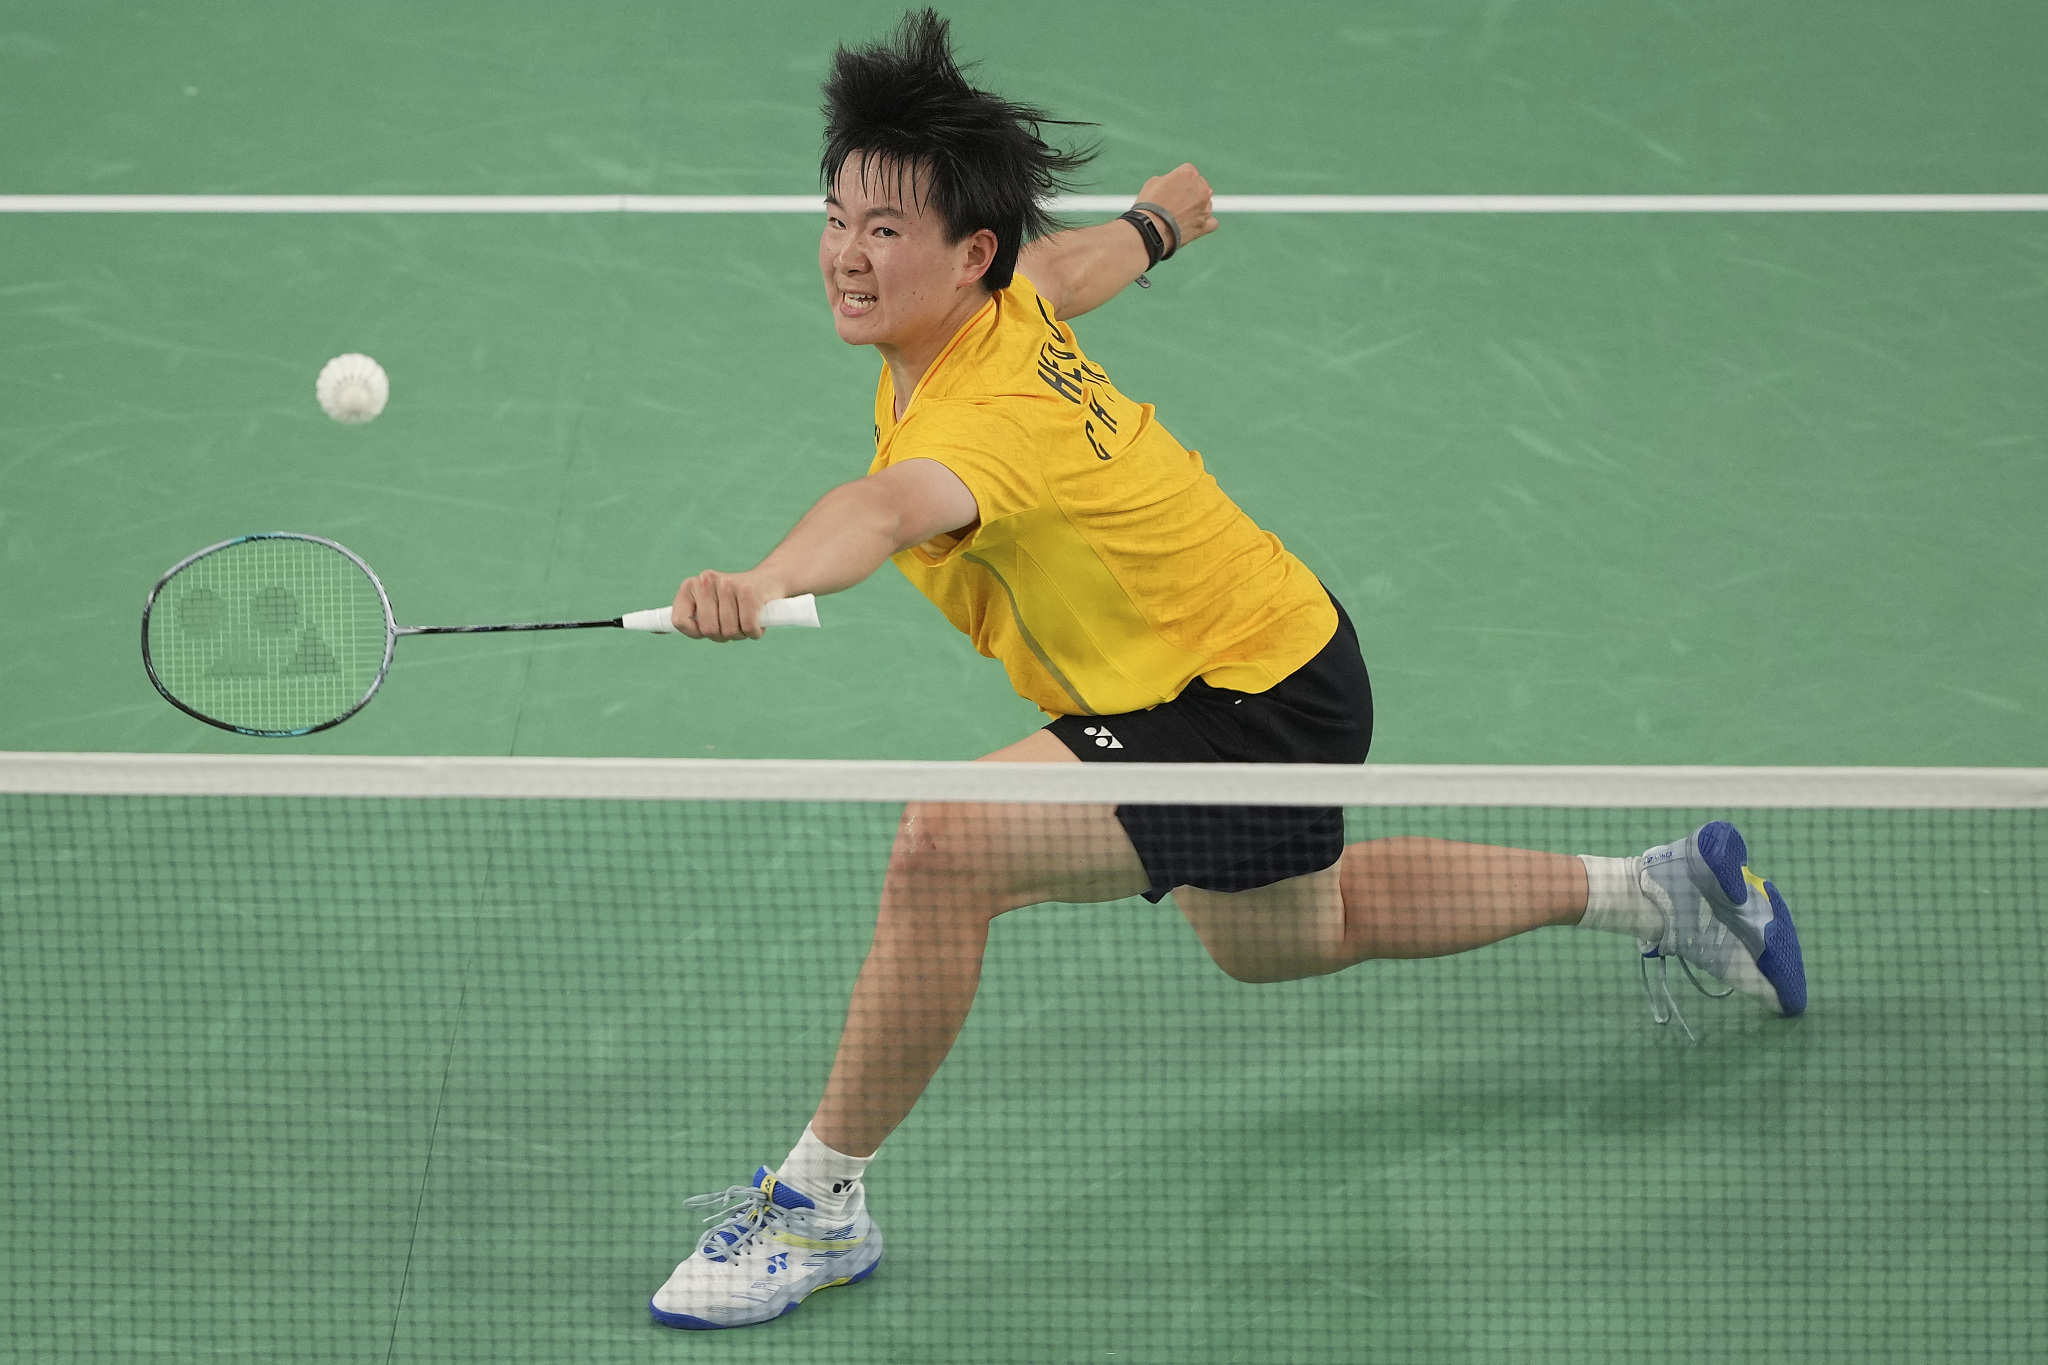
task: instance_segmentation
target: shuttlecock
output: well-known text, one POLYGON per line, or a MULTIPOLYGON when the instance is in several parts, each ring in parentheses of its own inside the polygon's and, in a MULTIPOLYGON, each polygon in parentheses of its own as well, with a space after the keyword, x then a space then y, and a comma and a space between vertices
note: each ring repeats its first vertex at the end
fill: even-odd
POLYGON ((380 414, 388 401, 390 380, 381 366, 368 355, 350 353, 333 358, 323 367, 316 381, 316 395, 323 410, 334 420, 348 424, 366 423, 380 414))

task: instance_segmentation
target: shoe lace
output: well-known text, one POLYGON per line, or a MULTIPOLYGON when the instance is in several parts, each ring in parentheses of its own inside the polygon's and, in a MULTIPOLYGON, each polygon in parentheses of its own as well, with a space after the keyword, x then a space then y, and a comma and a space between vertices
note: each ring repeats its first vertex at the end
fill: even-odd
MULTIPOLYGON (((1690 1042, 1697 1044, 1698 1038, 1683 1015, 1668 986, 1668 966, 1671 956, 1662 953, 1658 944, 1639 939, 1640 957, 1639 970, 1646 999, 1654 1022, 1663 1027, 1676 1020, 1690 1042), (1652 990, 1648 965, 1651 959, 1658 960, 1656 992, 1652 990), (1660 1010, 1657 995, 1661 991, 1664 1007, 1660 1010)), ((1711 999, 1722 999, 1735 992, 1732 986, 1718 993, 1710 991, 1699 982, 1689 962, 1681 954, 1677 959, 1690 983, 1703 995, 1711 999)))
POLYGON ((767 1230, 775 1209, 766 1191, 756 1187, 734 1185, 721 1192, 692 1196, 685 1200, 685 1208, 714 1210, 701 1221, 715 1225, 700 1239, 698 1250, 715 1260, 725 1261, 737 1255, 767 1230))

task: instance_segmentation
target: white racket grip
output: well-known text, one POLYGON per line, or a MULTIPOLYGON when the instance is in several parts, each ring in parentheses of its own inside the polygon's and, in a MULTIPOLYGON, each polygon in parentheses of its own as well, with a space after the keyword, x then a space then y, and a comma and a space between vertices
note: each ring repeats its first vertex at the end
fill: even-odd
POLYGON ((666 606, 659 608, 625 613, 620 620, 624 629, 660 634, 677 633, 673 623, 672 606, 666 606))
POLYGON ((795 597, 780 599, 764 604, 759 619, 762 626, 795 626, 815 628, 821 626, 814 594, 806 593, 795 597))
MULTIPOLYGON (((763 627, 780 626, 797 626, 818 627, 820 623, 814 594, 804 594, 796 597, 780 599, 764 604, 758 621, 763 627)), ((677 633, 674 626, 671 607, 665 607, 626 613, 620 620, 625 629, 661 634, 677 633)))

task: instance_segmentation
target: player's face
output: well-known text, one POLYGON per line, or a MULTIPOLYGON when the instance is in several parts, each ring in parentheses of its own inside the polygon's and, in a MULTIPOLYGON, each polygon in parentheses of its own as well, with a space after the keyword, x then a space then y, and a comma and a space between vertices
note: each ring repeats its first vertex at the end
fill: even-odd
POLYGON ((983 230, 960 242, 948 242, 944 219, 927 203, 920 202, 908 180, 879 163, 865 163, 857 153, 846 160, 828 198, 819 259, 838 336, 850 344, 915 349, 940 327, 957 327, 956 313, 963 307, 978 308, 986 296, 976 283, 994 250, 994 233, 983 230))

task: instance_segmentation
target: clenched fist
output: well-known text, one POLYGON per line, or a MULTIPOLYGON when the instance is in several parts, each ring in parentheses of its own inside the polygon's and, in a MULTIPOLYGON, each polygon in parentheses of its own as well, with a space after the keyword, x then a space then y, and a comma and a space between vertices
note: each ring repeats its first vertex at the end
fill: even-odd
POLYGON ((1157 204, 1173 215, 1183 235, 1180 241, 1175 242, 1173 228, 1164 222, 1159 225, 1167 245, 1174 251, 1215 230, 1218 224, 1213 211, 1213 196, 1211 186, 1192 163, 1185 163, 1167 174, 1149 179, 1138 194, 1138 200, 1157 204))

